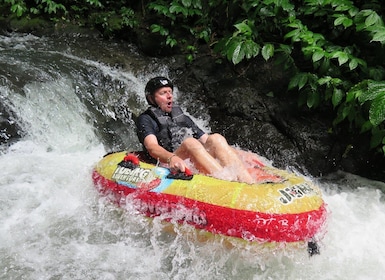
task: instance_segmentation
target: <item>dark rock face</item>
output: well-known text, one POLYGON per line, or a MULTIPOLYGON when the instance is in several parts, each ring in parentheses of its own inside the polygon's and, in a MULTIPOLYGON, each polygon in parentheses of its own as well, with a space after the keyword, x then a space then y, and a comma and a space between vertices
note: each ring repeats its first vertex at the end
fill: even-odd
POLYGON ((8 111, 1 102, 0 105, 0 144, 9 144, 10 142, 15 141, 20 138, 21 129, 13 119, 13 118, 9 109, 8 111))

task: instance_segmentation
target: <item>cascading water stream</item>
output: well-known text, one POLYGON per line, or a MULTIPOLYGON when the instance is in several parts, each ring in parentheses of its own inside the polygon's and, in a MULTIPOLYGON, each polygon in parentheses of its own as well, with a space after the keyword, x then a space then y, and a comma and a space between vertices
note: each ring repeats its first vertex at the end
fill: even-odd
MULTIPOLYGON (((142 95, 145 82, 152 74, 167 74, 165 68, 148 59, 138 57, 135 51, 124 53, 132 55, 132 71, 108 66, 86 52, 84 45, 73 42, 68 45, 59 40, 40 38, 30 35, 13 34, 0 37, 0 101, 14 118, 21 138, 2 146, 0 157, 0 279, 381 279, 385 265, 385 234, 385 205, 383 192, 385 184, 342 173, 319 180, 329 211, 328 225, 320 243, 321 254, 310 258, 305 251, 285 250, 279 251, 227 248, 218 240, 202 243, 181 233, 171 234, 159 219, 147 220, 129 208, 122 210, 111 204, 94 189, 90 176, 93 165, 108 151, 118 149, 140 149, 130 114, 137 114, 147 106, 142 95), (149 64, 155 67, 152 73, 148 71, 149 64)), ((116 51, 116 45, 106 46, 101 41, 87 44, 101 44, 104 50, 116 51)))

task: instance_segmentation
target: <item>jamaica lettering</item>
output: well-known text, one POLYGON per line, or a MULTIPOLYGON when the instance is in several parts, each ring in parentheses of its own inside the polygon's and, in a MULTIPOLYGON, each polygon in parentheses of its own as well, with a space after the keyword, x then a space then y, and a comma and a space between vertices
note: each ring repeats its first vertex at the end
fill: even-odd
POLYGON ((124 167, 118 166, 113 175, 112 174, 112 179, 129 183, 136 184, 142 182, 150 182, 155 179, 156 179, 155 175, 152 173, 150 169, 148 169, 136 168, 132 170, 124 167))
POLYGON ((306 183, 301 183, 303 184, 300 184, 284 188, 285 189, 280 189, 278 190, 282 196, 279 199, 282 204, 288 204, 295 200, 303 197, 306 195, 313 194, 315 193, 312 187, 306 183))

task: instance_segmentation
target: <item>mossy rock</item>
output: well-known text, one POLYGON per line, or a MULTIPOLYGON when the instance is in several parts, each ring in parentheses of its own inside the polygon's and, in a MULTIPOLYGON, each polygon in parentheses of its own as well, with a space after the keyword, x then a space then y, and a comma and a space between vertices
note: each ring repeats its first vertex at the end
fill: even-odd
POLYGON ((13 17, 8 20, 8 29, 12 31, 24 33, 29 33, 42 30, 53 29, 54 27, 53 23, 49 21, 39 18, 19 18, 13 17))

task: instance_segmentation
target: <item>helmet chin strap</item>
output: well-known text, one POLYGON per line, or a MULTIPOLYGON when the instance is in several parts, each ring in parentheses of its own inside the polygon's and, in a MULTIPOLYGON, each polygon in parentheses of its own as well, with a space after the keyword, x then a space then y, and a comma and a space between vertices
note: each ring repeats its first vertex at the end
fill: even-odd
POLYGON ((154 95, 148 95, 147 97, 147 101, 148 101, 150 105, 156 107, 160 109, 160 105, 155 102, 155 98, 154 95))
POLYGON ((147 95, 147 100, 150 105, 157 107, 160 107, 156 104, 154 96, 152 94, 148 94, 150 95, 147 95))

